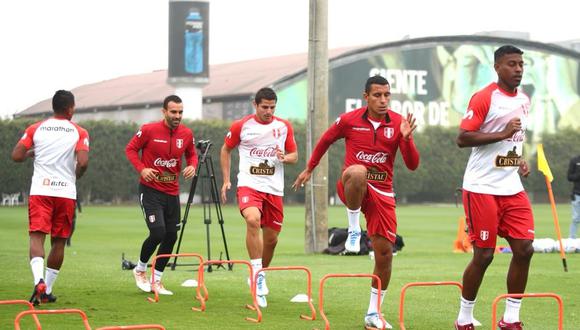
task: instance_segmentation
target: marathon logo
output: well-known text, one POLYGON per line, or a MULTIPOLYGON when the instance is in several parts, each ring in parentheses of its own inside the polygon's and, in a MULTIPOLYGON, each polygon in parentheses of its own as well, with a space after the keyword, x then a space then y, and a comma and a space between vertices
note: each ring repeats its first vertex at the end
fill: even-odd
POLYGON ((250 169, 250 174, 255 175, 274 175, 275 171, 275 167, 273 166, 269 166, 268 164, 268 160, 266 159, 261 163, 257 166, 251 166, 250 169))
POLYGON ((516 149, 514 145, 513 150, 508 151, 506 156, 498 155, 495 160, 495 166, 498 167, 519 167, 522 162, 521 156, 517 154, 516 149))
POLYGON ((53 127, 49 126, 41 126, 40 129, 40 131, 57 132, 64 132, 69 133, 75 131, 73 128, 58 126, 53 127))

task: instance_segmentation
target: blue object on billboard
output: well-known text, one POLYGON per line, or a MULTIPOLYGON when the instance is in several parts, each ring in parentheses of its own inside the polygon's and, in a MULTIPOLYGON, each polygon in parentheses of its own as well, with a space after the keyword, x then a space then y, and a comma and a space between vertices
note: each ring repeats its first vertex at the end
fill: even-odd
POLYGON ((204 52, 203 47, 203 21, 199 11, 197 8, 191 8, 185 22, 184 45, 184 57, 185 71, 192 74, 198 74, 204 71, 204 60, 203 56, 204 52))

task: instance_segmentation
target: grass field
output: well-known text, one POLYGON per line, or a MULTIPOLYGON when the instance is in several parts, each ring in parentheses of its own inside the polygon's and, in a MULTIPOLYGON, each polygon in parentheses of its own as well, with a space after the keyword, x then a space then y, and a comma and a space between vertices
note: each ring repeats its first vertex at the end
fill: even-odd
MULTIPOLYGON (((190 308, 200 304, 193 299, 194 289, 179 286, 183 281, 193 277, 192 266, 180 266, 174 271, 167 270, 164 279, 166 286, 176 294, 172 297, 162 296, 157 304, 146 302, 147 295, 136 288, 131 272, 121 269, 121 253, 125 252, 128 259, 136 262, 142 241, 147 233, 138 206, 125 207, 85 207, 79 218, 71 247, 66 250, 65 261, 54 290, 59 299, 56 304, 42 305, 42 309, 80 308, 86 312, 93 327, 149 323, 160 323, 168 329, 300 329, 325 328, 319 314, 316 321, 299 320, 299 314, 308 312, 306 304, 288 302, 296 293, 306 293, 304 275, 298 272, 274 272, 268 274, 269 305, 263 312, 263 322, 257 325, 243 320, 247 316, 256 316, 253 312, 242 307, 251 300, 246 282, 247 269, 237 265, 233 271, 216 270, 205 275, 210 296, 205 313, 193 312, 190 308)), ((383 307, 386 319, 397 329, 400 289, 410 281, 460 281, 464 267, 470 259, 470 254, 452 254, 452 244, 462 210, 450 205, 411 205, 398 207, 399 231, 407 245, 394 259, 392 280, 383 307)), ((318 281, 327 273, 372 273, 373 261, 367 256, 304 255, 304 208, 300 206, 286 207, 286 221, 272 266, 303 265, 312 269, 314 304, 318 305, 318 281)), ((32 289, 32 276, 28 261, 27 217, 25 208, 0 208, 0 258, 2 265, 0 276, 0 299, 27 299, 32 289)), ((562 296, 565 308, 564 329, 580 329, 580 255, 568 255, 569 273, 564 273, 558 254, 536 254, 533 258, 527 292, 555 292, 562 296)), ((405 325, 407 329, 452 329, 459 303, 459 293, 456 287, 411 288, 406 299, 405 325)), ((325 309, 333 329, 361 329, 368 304, 369 279, 330 279, 325 288, 325 309)), ((511 254, 498 254, 489 269, 480 291, 475 311, 476 318, 483 323, 483 329, 489 329, 491 321, 491 301, 505 291, 505 276, 511 254)), ((521 314, 527 329, 557 329, 557 305, 553 299, 529 299, 524 302, 521 314)), ((247 259, 244 241, 245 227, 236 207, 224 207, 225 230, 231 259, 247 259)), ((192 208, 184 236, 181 252, 197 252, 206 255, 206 241, 201 208, 192 208)), ((535 205, 534 209, 536 220, 536 237, 556 237, 549 205, 535 205)), ((44 329, 81 329, 82 325, 77 317, 44 316, 40 318, 44 329)), ((14 317, 21 307, 0 306, 0 329, 11 329, 14 317)), ((341 207, 330 207, 329 212, 329 226, 346 227, 345 210, 341 207)), ((219 257, 219 252, 224 251, 218 223, 211 224, 212 257, 219 257)), ((561 205, 559 211, 563 235, 567 236, 570 219, 569 205, 561 205)), ((32 321, 26 320, 24 329, 33 329, 32 321)), ((503 301, 497 309, 503 314, 503 301)))

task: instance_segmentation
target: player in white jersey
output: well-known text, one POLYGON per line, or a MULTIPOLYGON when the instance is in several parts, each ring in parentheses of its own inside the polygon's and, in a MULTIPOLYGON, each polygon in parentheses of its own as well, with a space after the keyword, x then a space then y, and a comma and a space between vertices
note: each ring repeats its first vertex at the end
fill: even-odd
POLYGON ((35 284, 30 301, 36 305, 40 303, 55 302, 56 298, 52 293, 52 288, 63 262, 65 244, 71 232, 76 199, 76 180, 84 174, 88 166, 89 137, 87 131, 71 121, 75 108, 74 96, 70 91, 58 90, 52 100, 54 116, 29 126, 20 140, 13 149, 12 158, 15 162, 22 162, 28 158, 34 158, 34 167, 29 200, 29 211, 30 262, 35 284), (47 261, 46 274, 44 274, 44 242, 47 234, 51 234, 51 248, 47 261))
MULTIPOLYGON (((474 94, 461 124, 457 141, 458 147, 473 147, 465 172, 463 184, 463 202, 469 229, 469 236, 474 248, 473 258, 467 266, 463 275, 463 286, 459 314, 455 324, 455 329, 462 330, 474 329, 473 307, 486 270, 492 261, 496 245, 497 236, 504 237, 508 242, 513 253, 507 276, 507 293, 519 294, 525 291, 531 259, 533 254, 534 224, 531 206, 520 180, 520 175, 526 177, 529 173, 528 166, 522 156, 522 151, 530 105, 530 99, 518 89, 523 75, 524 64, 521 50, 513 46, 507 45, 497 49, 494 54, 495 62, 494 67, 498 77, 497 83, 493 83, 474 94)), ((514 330, 523 329, 519 318, 521 299, 507 298, 505 314, 497 326, 503 330, 514 330)))
MULTIPOLYGON (((251 262, 254 276, 259 269, 269 267, 283 223, 284 164, 293 164, 297 162, 297 149, 291 124, 287 121, 274 116, 277 99, 275 92, 269 88, 262 88, 257 92, 253 104, 256 114, 249 115, 233 123, 225 138, 220 157, 223 180, 221 192, 222 201, 226 201, 226 192, 231 188, 230 175, 231 151, 238 146, 239 156, 239 164, 237 197, 240 211, 247 224, 246 239, 246 245, 251 262)), ((264 271, 258 275, 257 286, 257 302, 262 307, 266 307, 267 303, 265 297, 268 293, 264 271)))

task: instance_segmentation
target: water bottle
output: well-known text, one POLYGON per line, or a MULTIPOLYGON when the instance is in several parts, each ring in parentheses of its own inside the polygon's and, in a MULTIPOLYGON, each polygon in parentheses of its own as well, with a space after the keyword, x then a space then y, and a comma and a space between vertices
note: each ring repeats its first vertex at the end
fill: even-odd
POLYGON ((202 72, 204 68, 203 49, 203 21, 199 11, 197 8, 191 8, 185 21, 185 25, 184 42, 185 40, 184 55, 185 71, 192 74, 198 74, 202 72))

